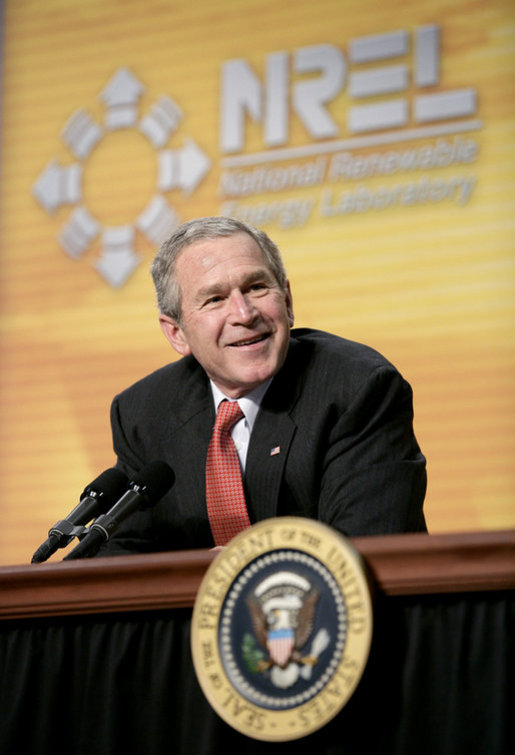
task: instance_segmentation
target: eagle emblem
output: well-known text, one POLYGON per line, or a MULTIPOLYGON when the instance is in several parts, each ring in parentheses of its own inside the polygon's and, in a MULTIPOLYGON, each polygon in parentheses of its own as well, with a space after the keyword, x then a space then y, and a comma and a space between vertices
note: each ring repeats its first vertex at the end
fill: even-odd
MULTIPOLYGON (((315 624, 316 608, 321 593, 304 577, 291 571, 281 571, 261 581, 247 600, 254 636, 260 648, 251 647, 249 655, 253 656, 253 664, 247 663, 254 672, 269 674, 272 684, 283 689, 293 686, 300 676, 305 679, 309 679, 313 668, 320 655, 329 643, 329 635, 326 629, 320 629, 314 638, 308 651, 305 647, 312 636, 315 624)), ((252 641, 247 638, 247 651, 252 641)))

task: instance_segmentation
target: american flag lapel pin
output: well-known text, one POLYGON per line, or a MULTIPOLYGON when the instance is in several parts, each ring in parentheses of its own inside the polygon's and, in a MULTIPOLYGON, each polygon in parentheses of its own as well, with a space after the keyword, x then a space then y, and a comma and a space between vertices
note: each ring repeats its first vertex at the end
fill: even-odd
POLYGON ((280 452, 280 446, 274 446, 270 451, 270 456, 274 456, 279 454, 280 452))

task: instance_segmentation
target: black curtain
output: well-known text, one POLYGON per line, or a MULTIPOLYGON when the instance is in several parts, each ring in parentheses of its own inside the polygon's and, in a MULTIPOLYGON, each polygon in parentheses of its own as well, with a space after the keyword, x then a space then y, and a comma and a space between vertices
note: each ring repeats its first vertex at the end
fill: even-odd
POLYGON ((369 662, 359 686, 341 713, 321 730, 301 740, 283 743, 267 743, 250 739, 229 728, 210 708, 195 678, 190 653, 190 611, 132 613, 4 622, 0 627, 0 755, 148 755, 217 755, 234 750, 238 755, 309 753, 316 755, 503 755, 515 752, 512 720, 515 710, 513 694, 514 593, 495 593, 379 599, 374 608, 374 636, 369 662))

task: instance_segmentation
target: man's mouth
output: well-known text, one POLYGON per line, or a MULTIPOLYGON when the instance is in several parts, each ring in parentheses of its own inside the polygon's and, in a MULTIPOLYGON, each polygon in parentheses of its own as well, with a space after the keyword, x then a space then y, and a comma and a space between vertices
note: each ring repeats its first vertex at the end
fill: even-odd
POLYGON ((229 344, 233 347, 240 347, 253 345, 261 342, 269 338, 270 334, 269 332, 260 334, 248 339, 245 339, 229 344))

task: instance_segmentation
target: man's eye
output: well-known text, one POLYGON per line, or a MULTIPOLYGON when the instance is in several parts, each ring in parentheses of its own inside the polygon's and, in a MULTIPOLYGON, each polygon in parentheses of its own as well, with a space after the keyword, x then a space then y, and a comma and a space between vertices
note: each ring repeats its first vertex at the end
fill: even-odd
POLYGON ((205 306, 207 305, 216 304, 222 301, 222 296, 218 295, 210 297, 206 300, 204 304, 205 306))

